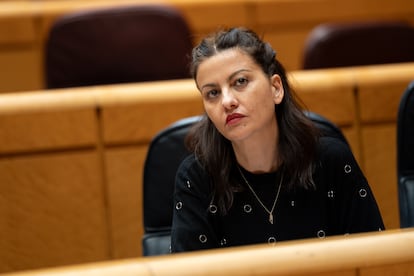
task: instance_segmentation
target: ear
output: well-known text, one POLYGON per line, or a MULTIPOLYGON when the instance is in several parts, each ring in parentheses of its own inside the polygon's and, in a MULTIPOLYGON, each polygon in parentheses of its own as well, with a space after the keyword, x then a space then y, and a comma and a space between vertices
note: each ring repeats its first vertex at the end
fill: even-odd
POLYGON ((271 78, 270 80, 271 82, 273 95, 273 99, 275 104, 280 104, 283 99, 284 95, 284 90, 281 78, 280 77, 278 74, 274 74, 271 78))

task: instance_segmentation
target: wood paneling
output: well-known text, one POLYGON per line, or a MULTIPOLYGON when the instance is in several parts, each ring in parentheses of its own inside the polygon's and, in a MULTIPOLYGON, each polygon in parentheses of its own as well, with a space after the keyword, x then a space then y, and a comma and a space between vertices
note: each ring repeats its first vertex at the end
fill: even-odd
POLYGON ((148 143, 156 133, 175 121, 182 118, 201 114, 203 110, 201 99, 193 81, 191 80, 173 80, 148 83, 141 83, 129 85, 123 85, 121 91, 117 85, 110 86, 106 86, 105 90, 96 95, 96 100, 100 107, 102 119, 103 137, 105 145, 128 143, 148 143))
POLYGON ((410 261, 412 262, 406 262, 389 265, 382 265, 373 267, 363 268, 360 269, 359 276, 390 276, 403 275, 405 276, 412 275, 414 271, 414 261, 410 261))
POLYGON ((263 34, 264 40, 270 43, 277 54, 277 57, 284 66, 287 71, 297 70, 303 67, 302 62, 305 42, 308 35, 312 28, 311 26, 307 27, 285 26, 261 26, 256 28, 258 33, 263 34))
POLYGON ((0 13, 0 45, 7 45, 26 44, 30 45, 36 41, 36 34, 35 17, 26 16, 25 14, 18 14, 14 15, 13 13, 8 14, 4 9, 1 15, 0 13))
POLYGON ((360 75, 356 80, 356 84, 358 88, 359 93, 358 97, 359 99, 361 122, 364 123, 372 123, 388 121, 392 122, 396 120, 399 103, 401 96, 408 85, 410 81, 414 80, 414 70, 407 64, 384 65, 379 67, 372 66, 368 66, 359 71, 360 75), (396 68, 396 70, 387 70, 392 67, 396 68))
POLYGON ((17 45, 9 45, 3 48, 0 44, 0 64, 1 68, 0 81, 0 92, 15 91, 23 91, 39 89, 43 89, 43 72, 41 62, 41 58, 38 50, 31 47, 21 47, 17 45))
POLYGON ((128 106, 120 107, 103 107, 104 136, 105 142, 111 144, 118 143, 139 142, 143 142, 147 143, 160 129, 166 127, 170 124, 182 118, 201 114, 203 111, 201 103, 197 97, 192 100, 185 100, 174 102, 157 102, 141 104, 132 104, 128 106))
POLYGON ((144 163, 147 151, 147 146, 136 147, 131 146, 119 148, 107 149, 105 154, 108 191, 108 200, 110 216, 111 232, 112 237, 111 244, 114 259, 142 256, 143 218, 143 202, 142 193, 143 189, 142 182, 144 163))
POLYGON ((250 25, 250 20, 251 12, 250 7, 245 1, 235 0, 225 0, 227 1, 219 0, 208 0, 189 1, 171 0, 167 2, 182 11, 182 12, 189 24, 193 32, 195 42, 200 40, 200 36, 205 35, 212 31, 216 30, 221 27, 240 26, 246 26, 250 25))
POLYGON ((385 224, 387 228, 399 228, 400 225, 399 220, 398 191, 396 167, 397 167, 396 156, 396 128, 395 124, 380 124, 382 125, 363 126, 361 140, 364 159, 364 171, 379 205, 385 224))
POLYGON ((9 158, 0 158, 0 271, 2 272, 104 260, 108 259, 110 255, 107 239, 108 227, 102 182, 97 152, 91 151, 78 152, 69 152, 9 158))
POLYGON ((392 71, 387 70, 394 65, 384 65, 379 67, 371 66, 365 67, 358 71, 358 75, 355 81, 358 88, 357 108, 360 115, 361 139, 361 158, 363 161, 364 172, 370 184, 374 191, 381 209, 385 223, 387 228, 399 228, 397 181, 396 144, 396 121, 399 103, 402 95, 411 80, 414 80, 414 68, 407 67, 408 64, 401 64, 393 68, 400 68, 392 71))
POLYGON ((78 147, 95 147, 97 132, 95 118, 95 114, 93 109, 83 110, 44 112, 21 114, 8 114, 0 117, 0 128, 7 131, 0 131, 0 154, 48 150, 64 149, 78 147))
POLYGON ((354 20, 382 18, 389 18, 395 16, 403 16, 414 12, 414 5, 412 1, 408 0, 399 0, 392 2, 384 0, 345 1, 339 0, 324 0, 302 1, 288 1, 258 0, 257 4, 255 17, 259 24, 270 25, 293 23, 299 24, 305 22, 316 22, 335 21, 354 20))

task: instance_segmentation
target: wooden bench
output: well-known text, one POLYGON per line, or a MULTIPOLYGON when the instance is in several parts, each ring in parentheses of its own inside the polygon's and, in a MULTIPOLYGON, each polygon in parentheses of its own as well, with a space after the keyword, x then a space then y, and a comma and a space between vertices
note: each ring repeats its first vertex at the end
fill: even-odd
POLYGON ((177 254, 168 256, 157 257, 137 258, 119 261, 112 261, 73 266, 6 274, 10 276, 52 276, 75 275, 93 276, 126 275, 159 276, 166 275, 195 276, 208 275, 212 276, 217 275, 258 275, 335 276, 351 276, 412 275, 414 271, 414 231, 410 229, 403 231, 385 231, 381 233, 356 234, 345 237, 332 237, 321 240, 314 239, 289 242, 282 242, 275 245, 259 245, 238 247, 177 254))

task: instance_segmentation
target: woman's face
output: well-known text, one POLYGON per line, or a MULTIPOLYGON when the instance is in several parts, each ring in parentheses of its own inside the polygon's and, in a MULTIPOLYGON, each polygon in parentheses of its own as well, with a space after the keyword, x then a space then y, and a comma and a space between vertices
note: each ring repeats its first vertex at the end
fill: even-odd
POLYGON ((251 138, 259 138, 274 133, 276 126, 275 104, 279 104, 282 101, 284 93, 282 83, 280 77, 276 74, 269 78, 248 54, 237 48, 233 48, 221 52, 205 60, 199 65, 196 80, 197 85, 201 93, 205 110, 207 114, 218 130, 221 134, 232 142, 236 142, 251 138))

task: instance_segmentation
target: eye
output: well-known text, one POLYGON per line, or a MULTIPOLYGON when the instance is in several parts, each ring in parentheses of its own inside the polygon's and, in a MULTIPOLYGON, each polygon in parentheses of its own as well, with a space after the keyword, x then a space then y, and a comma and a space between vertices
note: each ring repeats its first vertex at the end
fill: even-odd
POLYGON ((203 94, 206 99, 212 99, 216 98, 219 94, 219 91, 216 89, 210 89, 212 90, 205 91, 203 94))
POLYGON ((248 84, 248 80, 247 79, 243 77, 240 77, 236 79, 234 83, 235 86, 238 87, 243 87, 247 85, 248 84))

